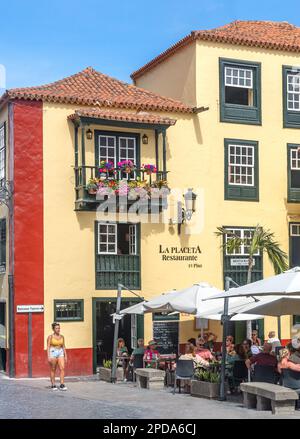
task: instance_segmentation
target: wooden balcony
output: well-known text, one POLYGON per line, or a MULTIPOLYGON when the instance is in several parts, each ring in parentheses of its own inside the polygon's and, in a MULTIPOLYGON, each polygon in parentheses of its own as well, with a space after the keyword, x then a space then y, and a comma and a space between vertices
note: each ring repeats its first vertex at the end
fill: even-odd
POLYGON ((137 213, 155 213, 167 208, 167 198, 169 191, 167 184, 167 171, 158 171, 154 173, 149 173, 144 169, 137 169, 129 174, 124 172, 117 168, 105 173, 99 171, 99 168, 92 166, 74 166, 75 178, 75 211, 92 211, 97 209, 101 204, 106 203, 107 209, 111 210, 115 207, 117 212, 127 210, 136 202, 137 213))

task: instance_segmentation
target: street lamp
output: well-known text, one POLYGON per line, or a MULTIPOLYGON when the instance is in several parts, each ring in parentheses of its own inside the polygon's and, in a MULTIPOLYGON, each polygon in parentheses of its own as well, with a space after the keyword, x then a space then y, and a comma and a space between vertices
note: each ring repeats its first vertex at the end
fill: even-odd
POLYGON ((178 203, 178 234, 182 233, 181 232, 181 228, 182 224, 187 222, 191 220, 193 214, 196 210, 196 202, 197 194, 194 193, 192 188, 189 188, 187 192, 184 195, 185 207, 182 206, 182 202, 180 200, 178 203))
POLYGON ((186 192, 184 196, 185 202, 185 217, 187 221, 190 221, 194 212, 195 212, 195 207, 197 195, 193 192, 193 189, 189 188, 187 192, 186 192))
POLYGON ((86 132, 86 136, 87 140, 92 140, 93 136, 93 133, 91 129, 88 129, 86 132))

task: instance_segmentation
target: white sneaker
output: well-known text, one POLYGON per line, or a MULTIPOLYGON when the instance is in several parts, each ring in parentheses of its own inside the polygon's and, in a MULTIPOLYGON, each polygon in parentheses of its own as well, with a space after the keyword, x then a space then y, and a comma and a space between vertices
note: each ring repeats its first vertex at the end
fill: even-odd
POLYGON ((62 391, 66 391, 67 389, 67 387, 63 384, 62 383, 59 387, 60 390, 62 391))
POLYGON ((52 391, 57 391, 58 389, 56 385, 52 385, 51 388, 52 391))

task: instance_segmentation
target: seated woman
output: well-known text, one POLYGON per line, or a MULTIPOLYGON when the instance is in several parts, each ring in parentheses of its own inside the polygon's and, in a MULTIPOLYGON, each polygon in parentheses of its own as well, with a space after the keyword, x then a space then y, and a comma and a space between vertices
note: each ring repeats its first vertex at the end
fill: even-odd
POLYGON ((279 355, 278 370, 281 374, 283 369, 289 369, 298 372, 300 372, 300 364, 296 364, 291 361, 290 360, 290 351, 286 348, 279 351, 279 355))
POLYGON ((157 349, 157 344, 154 340, 150 340, 148 344, 148 348, 145 350, 144 357, 145 366, 148 367, 153 368, 157 368, 158 362, 160 355, 157 349))
POLYGON ((207 361, 212 361, 214 360, 214 356, 212 354, 210 350, 204 347, 205 341, 202 337, 199 337, 196 342, 196 349, 195 353, 203 359, 207 361))
POLYGON ((199 367, 208 368, 209 366, 209 362, 203 359, 200 355, 196 354, 194 346, 190 343, 187 343, 185 346, 185 354, 182 355, 178 358, 181 360, 193 360, 194 362, 194 367, 199 367))
POLYGON ((124 380, 126 383, 127 379, 128 357, 128 350, 126 346, 125 347, 125 342, 123 338, 119 338, 118 340, 117 349, 117 367, 122 367, 124 372, 124 380))

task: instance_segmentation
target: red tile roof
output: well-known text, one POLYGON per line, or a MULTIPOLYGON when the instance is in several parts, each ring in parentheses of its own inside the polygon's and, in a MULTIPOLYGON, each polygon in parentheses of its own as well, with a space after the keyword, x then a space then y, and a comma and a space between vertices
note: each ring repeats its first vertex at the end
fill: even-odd
POLYGON ((56 102, 68 104, 95 105, 107 107, 128 108, 136 109, 191 113, 193 109, 179 101, 158 95, 152 92, 145 90, 110 77, 99 72, 90 67, 78 73, 58 81, 45 85, 34 87, 19 88, 7 90, 0 99, 0 106, 5 100, 12 99, 41 100, 48 102, 56 102))
POLYGON ((204 30, 194 31, 171 47, 146 64, 139 69, 132 73, 131 77, 135 80, 146 72, 174 54, 177 51, 196 40, 208 41, 253 47, 292 52, 300 52, 300 28, 286 22, 258 21, 235 21, 227 25, 210 30, 204 30))
POLYGON ((88 108, 84 109, 76 110, 74 114, 68 116, 68 119, 73 120, 79 119, 81 117, 97 118, 99 119, 119 121, 127 121, 131 122, 151 124, 168 125, 175 125, 176 120, 154 114, 150 114, 145 112, 139 112, 135 113, 123 111, 110 110, 106 110, 94 108, 88 108))

